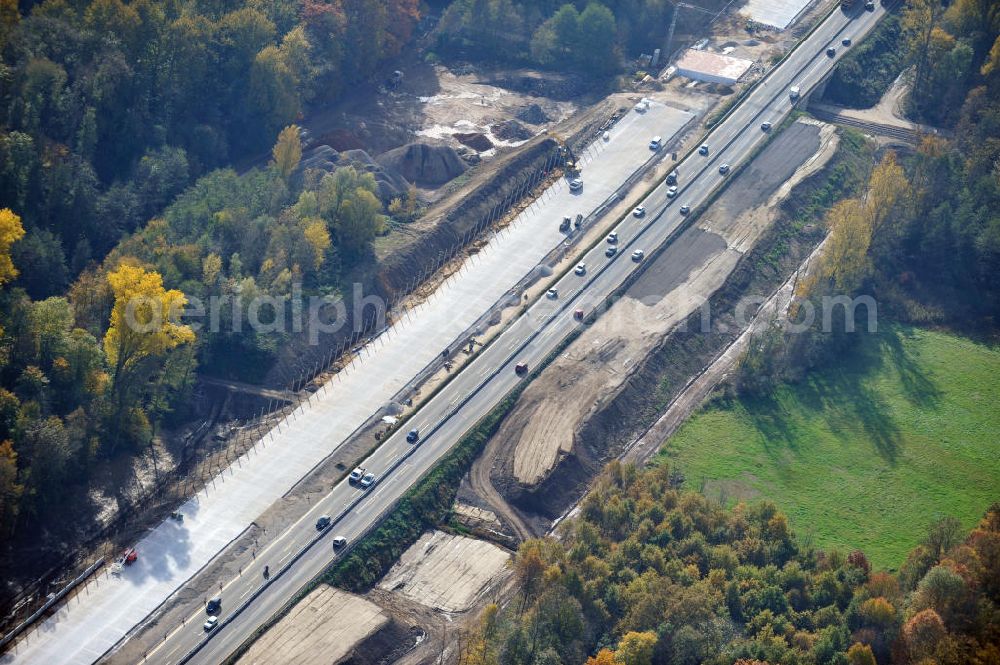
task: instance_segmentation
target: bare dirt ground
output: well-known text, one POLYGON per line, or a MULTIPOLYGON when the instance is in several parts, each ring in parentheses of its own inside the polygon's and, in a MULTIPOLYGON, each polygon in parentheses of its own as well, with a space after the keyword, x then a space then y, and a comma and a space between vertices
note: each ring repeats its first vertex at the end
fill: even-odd
MULTIPOLYGON (((543 483, 564 457, 573 453, 577 431, 586 420, 616 395, 633 371, 671 329, 692 312, 725 281, 741 258, 770 226, 778 205, 795 184, 823 166, 837 147, 833 128, 802 120, 781 133, 747 170, 740 174, 697 223, 648 268, 642 277, 527 389, 471 473, 480 489, 488 472, 491 485, 510 490, 513 486, 529 490, 543 483)), ((540 525, 529 516, 519 515, 493 490, 484 496, 491 508, 511 522, 515 531, 538 532, 540 525)))
POLYGON ((339 662, 351 654, 355 647, 388 624, 391 619, 384 610, 370 601, 327 585, 320 585, 254 643, 248 651, 237 661, 239 665, 269 665, 273 664, 322 665, 339 662))
POLYGON ((904 103, 911 87, 910 79, 912 72, 905 69, 892 84, 875 106, 865 109, 854 109, 821 102, 810 102, 810 109, 828 114, 828 118, 835 122, 841 120, 848 122, 852 120, 871 124, 877 127, 899 128, 922 134, 935 134, 942 133, 947 135, 948 131, 915 122, 906 117, 904 103))
POLYGON ((446 613, 464 612, 473 606, 508 576, 510 572, 507 566, 510 559, 510 553, 486 541, 434 531, 426 533, 406 551, 378 585, 381 590, 393 591, 433 609, 446 613))
POLYGON ((514 120, 525 125, 528 135, 534 135, 574 113, 585 90, 573 78, 527 70, 488 69, 463 67, 457 71, 438 65, 426 64, 416 54, 398 65, 405 78, 394 91, 377 84, 360 86, 342 102, 314 114, 303 123, 311 142, 328 144, 336 150, 361 149, 375 155, 412 141, 426 140, 451 146, 466 154, 479 153, 480 159, 496 155, 494 148, 478 151, 459 140, 455 134, 481 133, 497 148, 514 147, 524 142, 496 136, 494 126, 500 122, 514 120), (541 112, 525 113, 524 108, 536 104, 541 112))

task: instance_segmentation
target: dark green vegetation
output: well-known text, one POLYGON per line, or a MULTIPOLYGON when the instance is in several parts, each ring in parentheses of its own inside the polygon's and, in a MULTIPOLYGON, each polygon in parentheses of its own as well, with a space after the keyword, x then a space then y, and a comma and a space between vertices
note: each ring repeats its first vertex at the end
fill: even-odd
POLYGON ((905 63, 905 55, 899 48, 902 31, 899 14, 891 14, 861 43, 851 47, 838 64, 826 87, 824 98, 834 103, 849 107, 866 108, 874 106, 902 71, 905 63))
POLYGON ((907 3, 898 20, 890 17, 873 36, 845 58, 830 84, 829 92, 838 103, 867 106, 903 66, 911 68, 912 90, 905 105, 914 119, 954 129, 953 139, 927 138, 915 156, 905 161, 910 189, 904 205, 895 210, 890 225, 871 246, 872 272, 865 288, 877 288, 881 299, 890 301, 895 315, 914 321, 964 321, 963 327, 992 326, 1000 307, 1000 283, 995 278, 1000 265, 1000 183, 997 173, 997 160, 1000 155, 1000 15, 997 3, 986 0, 966 0, 945 5, 931 0, 917 0, 907 3))
MULTIPOLYGON (((1000 112, 1000 44, 972 66, 973 72, 963 79, 967 92, 963 100, 953 105, 959 119, 951 136, 927 135, 914 152, 885 153, 871 172, 865 194, 840 201, 827 197, 820 205, 830 232, 830 248, 815 276, 801 285, 801 291, 817 313, 821 311, 824 296, 871 296, 877 300, 879 316, 910 323, 943 325, 985 338, 992 338, 1000 308, 1000 284, 995 277, 1000 266, 1000 183, 997 168, 1000 152, 998 121, 1000 112)), ((844 334, 843 310, 836 311, 832 334, 818 334, 815 326, 808 333, 786 337, 773 331, 754 347, 738 387, 743 392, 767 392, 774 383, 786 379, 796 380, 811 367, 837 361, 861 339, 861 335, 844 334)), ((939 23, 969 40, 995 42, 1000 31, 1000 12, 977 14, 978 9, 988 9, 971 2, 956 3, 939 23)), ((909 4, 902 15, 903 29, 895 50, 903 53, 910 47, 922 1, 909 4)), ((897 57, 887 49, 886 58, 897 57)))
POLYGON ((58 294, 91 259, 99 260, 120 240, 162 209, 196 177, 239 158, 266 151, 281 128, 295 120, 309 104, 328 103, 373 74, 384 59, 394 56, 408 39, 417 19, 416 0, 279 0, 264 2, 256 0, 84 1, 47 0, 17 13, 18 2, 4 0, 0 6, 0 82, 0 199, 23 218, 28 237, 17 250, 23 264, 35 267, 21 282, 34 298, 58 294))
POLYGON ((1000 268, 1000 178, 997 171, 1000 154, 1000 7, 986 0, 970 0, 954 3, 942 14, 940 4, 923 0, 910 4, 902 16, 910 61, 914 63, 914 86, 910 104, 919 119, 954 126, 954 139, 926 139, 909 165, 908 176, 911 187, 910 205, 902 210, 899 229, 887 229, 884 239, 873 243, 873 260, 878 269, 875 279, 881 294, 899 302, 898 315, 915 320, 935 319, 940 311, 949 320, 974 319, 974 324, 991 325, 1000 311, 1000 282, 995 278, 1000 268), (928 303, 928 311, 916 303, 928 303))
POLYGON ((783 384, 767 395, 721 398, 691 419, 667 444, 663 456, 693 484, 703 483, 708 495, 735 498, 767 497, 783 507, 797 533, 810 535, 817 546, 864 550, 877 567, 898 568, 932 516, 953 515, 971 527, 1000 486, 1000 459, 996 454, 996 432, 1000 430, 1000 350, 941 332, 894 326, 867 337, 847 355, 810 372, 796 383, 783 384))
MULTIPOLYGON (((663 46, 664 30, 672 18, 673 4, 660 0, 593 0, 570 2, 562 0, 454 0, 444 13, 437 31, 437 49, 441 54, 479 60, 490 60, 580 71, 592 75, 606 75, 620 70, 622 53, 634 56, 663 46)), ((701 3, 708 8, 721 8, 724 3, 714 2, 701 3)))
POLYGON ((515 564, 518 595, 501 611, 495 605, 486 609, 479 628, 463 640, 462 664, 580 663, 589 655, 588 665, 779 663, 853 664, 934 662, 943 665, 992 662, 1000 652, 995 620, 1000 599, 1000 505, 995 505, 967 538, 951 518, 936 523, 922 544, 912 552, 899 576, 874 571, 863 552, 822 551, 803 546, 794 536, 785 517, 770 503, 726 509, 699 494, 677 490, 666 465, 644 471, 612 462, 581 505, 580 514, 563 527, 563 538, 529 541, 521 546, 515 564))
POLYGON ((912 78, 913 86, 908 106, 916 118, 937 125, 951 126, 963 120, 963 103, 969 89, 989 82, 1000 74, 1000 10, 993 0, 964 0, 952 3, 940 3, 933 0, 916 0, 907 3, 902 15, 903 38, 899 48, 913 68, 912 78))

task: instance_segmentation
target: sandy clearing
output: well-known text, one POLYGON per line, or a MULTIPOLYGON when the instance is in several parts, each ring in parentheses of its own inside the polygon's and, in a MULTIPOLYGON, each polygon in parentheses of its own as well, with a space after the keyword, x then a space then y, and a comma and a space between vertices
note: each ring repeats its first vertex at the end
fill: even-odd
POLYGON ((724 283, 739 261, 773 223, 776 208, 798 182, 820 169, 834 153, 838 141, 833 127, 804 118, 783 132, 707 211, 697 227, 685 232, 646 271, 627 293, 591 326, 524 391, 518 404, 495 436, 500 440, 513 443, 512 472, 515 480, 525 486, 534 486, 541 482, 573 448, 576 430, 621 388, 630 374, 668 331, 698 308, 724 283))
POLYGON ((237 665, 271 665, 288 663, 298 665, 331 665, 348 657, 356 646, 387 624, 390 619, 380 607, 362 598, 327 585, 321 585, 300 602, 295 605, 289 613, 257 640, 239 660, 237 665))
POLYGON ((378 585, 381 589, 397 592, 428 607, 450 613, 468 610, 494 585, 509 574, 509 553, 491 543, 462 536, 455 536, 439 531, 427 532, 402 555, 400 559, 378 585))

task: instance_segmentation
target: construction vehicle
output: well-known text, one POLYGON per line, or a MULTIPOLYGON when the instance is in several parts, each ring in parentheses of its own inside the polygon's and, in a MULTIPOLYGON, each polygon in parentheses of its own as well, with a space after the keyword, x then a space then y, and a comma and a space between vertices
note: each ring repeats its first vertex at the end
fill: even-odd
POLYGON ((134 563, 138 557, 138 553, 135 548, 131 547, 125 549, 113 563, 111 566, 111 573, 117 576, 121 574, 125 566, 128 566, 134 563))
POLYGON ((554 132, 550 131, 546 134, 555 141, 559 146, 563 164, 566 176, 572 178, 578 176, 580 172, 577 166, 577 159, 572 149, 566 141, 559 135, 554 132))

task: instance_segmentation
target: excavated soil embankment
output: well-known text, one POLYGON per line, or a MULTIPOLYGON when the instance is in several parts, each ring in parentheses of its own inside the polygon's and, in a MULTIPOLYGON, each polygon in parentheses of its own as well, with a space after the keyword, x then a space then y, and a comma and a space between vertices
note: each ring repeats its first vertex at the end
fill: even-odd
MULTIPOLYGON (((539 378, 545 393, 556 393, 561 385, 581 385, 589 379, 571 376, 574 371, 592 372, 590 356, 611 354, 604 369, 628 375, 617 387, 600 392, 576 410, 578 414, 562 424, 570 434, 570 444, 562 443, 553 464, 540 473, 525 472, 523 451, 509 451, 493 466, 492 482, 505 498, 532 521, 556 519, 583 494, 592 477, 606 461, 616 456, 656 419, 668 403, 722 350, 732 343, 756 310, 756 302, 737 317, 737 306, 743 298, 769 296, 801 263, 823 236, 822 228, 795 223, 795 211, 819 188, 827 185, 828 176, 814 171, 822 167, 828 174, 836 167, 838 158, 825 162, 834 151, 826 146, 823 159, 802 157, 807 168, 794 188, 783 177, 772 189, 784 197, 773 224, 758 219, 759 211, 775 201, 758 195, 742 212, 734 207, 732 196, 745 201, 753 198, 746 188, 760 185, 761 170, 769 170, 767 153, 761 155, 755 169, 743 173, 744 184, 737 183, 712 206, 701 223, 726 237, 731 252, 747 252, 730 268, 716 266, 729 272, 709 299, 710 319, 707 328, 703 328, 702 309, 695 310, 668 334, 642 350, 630 340, 623 349, 589 347, 583 350, 571 348, 539 378), (757 229, 746 234, 747 224, 757 229), (760 235, 755 243, 750 236, 760 235)), ((624 304, 633 298, 659 300, 665 291, 676 289, 677 276, 659 269, 659 261, 629 289, 624 304)), ((515 441, 525 436, 525 427, 534 419, 536 430, 544 394, 533 403, 530 387, 499 433, 515 441)), ((675 242, 692 245, 682 255, 713 252, 711 240, 719 236, 693 227, 675 242)), ((816 140, 805 135, 816 130, 816 125, 797 129, 800 140, 816 140)), ((614 337, 611 328, 599 336, 611 348, 614 337)), ((694 285, 703 276, 691 271, 694 285)), ((632 335, 646 335, 649 331, 637 329, 632 335)), ((787 150, 772 150, 788 156, 787 150)), ((600 331, 601 319, 594 326, 600 331)))

